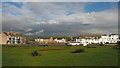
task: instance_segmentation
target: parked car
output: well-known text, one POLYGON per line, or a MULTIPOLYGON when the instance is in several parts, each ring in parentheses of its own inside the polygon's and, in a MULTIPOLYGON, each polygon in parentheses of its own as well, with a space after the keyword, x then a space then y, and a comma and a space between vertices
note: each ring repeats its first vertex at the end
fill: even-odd
POLYGON ((48 47, 50 45, 40 45, 38 46, 48 47))

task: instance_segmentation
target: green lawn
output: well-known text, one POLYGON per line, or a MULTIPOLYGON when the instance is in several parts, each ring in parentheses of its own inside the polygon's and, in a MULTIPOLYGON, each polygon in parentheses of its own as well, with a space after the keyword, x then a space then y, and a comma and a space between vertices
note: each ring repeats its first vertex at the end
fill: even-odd
POLYGON ((96 48, 88 48, 81 46, 51 46, 49 47, 3 47, 3 58, 2 56, 3 60, 3 66, 117 66, 118 64, 118 50, 111 48, 114 46, 96 46, 96 48), (43 55, 41 56, 36 56, 34 57, 29 54, 34 50, 39 50, 43 49, 41 50, 46 49, 63 49, 65 50, 51 51, 37 51, 43 55), (85 49, 85 53, 68 53, 75 50, 77 49, 85 49))

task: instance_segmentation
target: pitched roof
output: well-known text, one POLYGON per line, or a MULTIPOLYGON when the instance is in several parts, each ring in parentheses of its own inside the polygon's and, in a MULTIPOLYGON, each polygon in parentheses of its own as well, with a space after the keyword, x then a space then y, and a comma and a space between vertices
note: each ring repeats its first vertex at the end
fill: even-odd
POLYGON ((98 39, 102 37, 100 36, 107 36, 105 35, 80 35, 79 38, 84 39, 98 39))
POLYGON ((80 35, 80 37, 99 37, 104 35, 80 35))
POLYGON ((18 33, 6 31, 7 32, 2 32, 5 34, 8 36, 8 35, 17 36, 24 36, 20 33, 18 33))
POLYGON ((58 40, 65 39, 63 38, 55 38, 58 40))
POLYGON ((109 34, 112 35, 119 35, 117 34, 109 34))

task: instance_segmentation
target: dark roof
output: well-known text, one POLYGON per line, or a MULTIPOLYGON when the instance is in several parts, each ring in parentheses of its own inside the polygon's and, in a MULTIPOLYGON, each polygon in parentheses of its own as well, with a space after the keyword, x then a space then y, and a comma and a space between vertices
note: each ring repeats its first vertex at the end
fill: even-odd
POLYGON ((102 37, 100 36, 107 36, 105 35, 80 35, 79 38, 82 39, 98 39, 102 37))
POLYGON ((8 35, 17 36, 23 36, 23 34, 21 33, 9 32, 7 31, 2 33, 6 34, 8 37, 8 35))
POLYGON ((59 40, 63 39, 65 38, 55 38, 59 40))
POLYGON ((105 36, 107 35, 81 35, 78 37, 98 37, 105 36))
POLYGON ((112 35, 119 35, 117 34, 109 34, 112 35))

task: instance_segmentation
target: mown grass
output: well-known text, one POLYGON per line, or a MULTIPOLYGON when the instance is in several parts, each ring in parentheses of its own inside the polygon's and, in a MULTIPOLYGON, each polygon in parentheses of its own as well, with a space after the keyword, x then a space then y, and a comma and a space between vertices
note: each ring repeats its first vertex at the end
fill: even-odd
POLYGON ((117 66, 118 64, 118 50, 114 49, 113 50, 113 46, 96 46, 96 48, 89 48, 81 46, 51 46, 49 47, 3 47, 3 66, 117 66), (34 57, 29 54, 34 50, 39 50, 43 49, 41 50, 46 49, 63 49, 65 50, 51 51, 37 51, 43 56, 36 56, 34 57), (83 53, 70 53, 71 51, 75 51, 77 49, 85 49, 85 52, 83 53))

